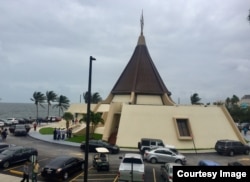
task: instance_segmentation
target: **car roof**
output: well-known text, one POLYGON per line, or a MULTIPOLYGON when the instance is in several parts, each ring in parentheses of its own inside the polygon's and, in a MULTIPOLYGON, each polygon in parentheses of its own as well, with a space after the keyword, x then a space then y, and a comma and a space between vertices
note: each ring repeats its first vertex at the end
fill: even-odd
POLYGON ((139 154, 131 153, 127 153, 123 156, 126 158, 133 158, 131 157, 141 159, 141 155, 139 154))
POLYGON ((201 160, 200 159, 199 164, 203 164, 202 163, 207 165, 208 166, 219 166, 219 163, 216 162, 211 160, 201 160))
POLYGON ((218 142, 239 142, 241 141, 227 139, 223 139, 221 140, 216 141, 218 142))
POLYGON ((141 140, 148 140, 159 141, 163 142, 162 141, 161 139, 147 138, 141 138, 141 140))
POLYGON ((46 165, 53 166, 62 166, 60 165, 64 164, 64 162, 72 158, 75 158, 71 156, 62 155, 64 156, 59 156, 55 158, 54 158, 46 165))

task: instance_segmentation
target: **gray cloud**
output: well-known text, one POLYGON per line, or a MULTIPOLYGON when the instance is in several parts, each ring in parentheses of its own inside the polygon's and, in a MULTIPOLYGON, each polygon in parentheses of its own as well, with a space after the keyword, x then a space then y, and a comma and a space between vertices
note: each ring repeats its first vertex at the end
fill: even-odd
POLYGON ((44 92, 51 90, 66 96, 73 102, 79 102, 79 96, 87 90, 88 80, 89 56, 93 55, 97 59, 93 64, 93 78, 92 91, 100 93, 103 98, 107 97, 132 55, 140 33, 140 19, 142 8, 144 13, 144 33, 150 54, 158 70, 168 89, 172 92, 172 96, 175 102, 190 103, 190 95, 197 92, 204 103, 222 100, 235 94, 241 97, 249 92, 250 50, 249 37, 250 25, 246 19, 250 7, 250 3, 246 1, 229 0, 226 2, 218 0, 177 0, 150 0, 146 2, 142 0, 128 2, 119 0, 91 1, 73 0, 69 1, 63 0, 37 1, 22 0, 18 1, 0 1, 0 81, 1 85, 0 96, 3 102, 29 102, 34 91, 44 92))

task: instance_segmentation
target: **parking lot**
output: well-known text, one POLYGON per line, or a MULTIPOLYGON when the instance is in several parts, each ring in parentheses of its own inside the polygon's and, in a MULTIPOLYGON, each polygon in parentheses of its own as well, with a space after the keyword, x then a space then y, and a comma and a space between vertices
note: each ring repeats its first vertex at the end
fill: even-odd
MULTIPOLYGON (((90 154, 89 159, 88 181, 103 182, 113 182, 117 181, 117 172, 119 167, 120 161, 119 156, 123 156, 124 152, 119 153, 121 154, 111 155, 110 156, 110 170, 108 171, 99 171, 99 172, 94 168, 92 166, 92 158, 93 154, 90 154)), ((217 162, 221 164, 223 166, 227 166, 228 162, 238 160, 236 159, 249 158, 250 160, 250 155, 236 155, 232 157, 226 156, 221 156, 214 152, 210 153, 204 153, 192 154, 188 153, 184 154, 186 156, 187 160, 187 166, 194 166, 198 164, 199 160, 206 159, 212 160, 217 162)), ((145 182, 162 182, 163 180, 161 179, 160 172, 160 168, 161 164, 152 164, 145 161, 145 182)), ((15 165, 7 169, 1 169, 1 173, 18 176, 21 177, 22 167, 23 167, 23 163, 15 165)), ((76 173, 67 180, 65 181, 70 182, 76 182, 83 181, 84 175, 83 177, 83 172, 80 172, 76 173)), ((38 158, 41 168, 52 158, 49 156, 39 156, 38 158)), ((40 181, 46 181, 46 179, 43 179, 39 174, 38 179, 40 181)))

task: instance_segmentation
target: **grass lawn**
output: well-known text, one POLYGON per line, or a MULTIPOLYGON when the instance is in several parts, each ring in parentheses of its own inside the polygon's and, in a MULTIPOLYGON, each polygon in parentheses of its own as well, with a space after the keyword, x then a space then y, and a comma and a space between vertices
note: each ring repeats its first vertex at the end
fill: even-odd
MULTIPOLYGON (((65 141, 75 142, 77 143, 81 143, 81 142, 86 140, 85 135, 79 136, 74 136, 74 134, 71 138, 67 138, 65 141)), ((45 135, 53 135, 54 128, 48 127, 44 127, 46 128, 41 128, 39 131, 40 134, 45 135)), ((97 139, 102 139, 102 134, 93 134, 93 139, 99 140, 97 139)), ((92 134, 90 137, 92 138, 92 134)))

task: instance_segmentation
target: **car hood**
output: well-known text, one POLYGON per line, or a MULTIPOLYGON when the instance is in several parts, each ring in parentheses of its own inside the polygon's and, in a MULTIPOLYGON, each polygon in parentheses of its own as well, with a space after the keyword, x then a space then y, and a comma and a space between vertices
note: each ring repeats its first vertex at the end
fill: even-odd
POLYGON ((181 158, 184 159, 185 157, 185 156, 181 154, 177 154, 176 156, 177 158, 181 158))
POLYGON ((4 155, 0 154, 0 160, 2 160, 6 159, 10 157, 9 155, 4 155))
MULTIPOLYGON (((130 171, 132 166, 131 167, 131 163, 121 163, 119 169, 119 171, 130 171)), ((144 164, 133 164, 133 171, 144 172, 144 164)))

